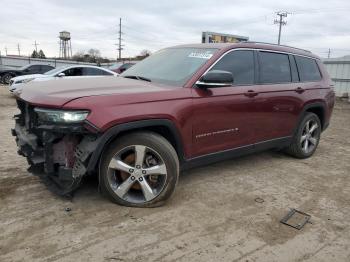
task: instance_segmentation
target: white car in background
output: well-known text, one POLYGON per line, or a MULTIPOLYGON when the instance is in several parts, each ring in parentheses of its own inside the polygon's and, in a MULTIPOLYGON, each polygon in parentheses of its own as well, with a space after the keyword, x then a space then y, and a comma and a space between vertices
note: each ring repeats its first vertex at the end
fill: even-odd
POLYGON ((118 76, 118 74, 108 69, 103 68, 95 66, 81 65, 76 65, 72 66, 65 66, 53 69, 43 74, 38 74, 26 75, 15 77, 10 80, 9 91, 13 93, 13 92, 17 91, 25 86, 24 84, 33 81, 45 81, 59 78, 74 77, 87 77, 110 76, 118 76))

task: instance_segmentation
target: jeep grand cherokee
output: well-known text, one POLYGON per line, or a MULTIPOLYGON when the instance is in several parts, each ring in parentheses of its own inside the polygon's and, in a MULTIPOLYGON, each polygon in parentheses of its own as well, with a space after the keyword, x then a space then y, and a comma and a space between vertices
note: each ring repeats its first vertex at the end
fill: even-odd
POLYGON ((31 166, 40 168, 59 185, 63 194, 71 192, 78 187, 83 176, 98 173, 100 190, 116 203, 129 206, 143 207, 160 206, 173 193, 181 170, 253 152, 274 148, 281 149, 297 158, 308 158, 314 153, 320 140, 321 132, 328 126, 334 103, 334 93, 331 81, 320 59, 310 52, 296 48, 260 43, 246 42, 234 44, 202 44, 175 46, 160 51, 132 67, 117 78, 76 79, 31 83, 17 97, 20 113, 15 116, 16 122, 13 132, 21 155, 25 156, 31 166))

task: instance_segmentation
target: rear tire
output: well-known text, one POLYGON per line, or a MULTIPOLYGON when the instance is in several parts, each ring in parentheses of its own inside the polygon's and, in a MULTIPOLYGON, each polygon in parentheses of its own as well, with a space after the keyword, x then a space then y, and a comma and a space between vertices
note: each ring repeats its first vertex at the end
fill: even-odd
POLYGON ((108 148, 102 156, 100 164, 100 184, 101 192, 108 197, 114 202, 121 205, 133 207, 155 207, 163 205, 167 199, 171 196, 175 189, 178 180, 179 172, 179 163, 177 153, 170 143, 164 137, 152 132, 136 132, 118 138, 108 146, 108 148))
POLYGON ((302 159, 307 158, 313 155, 317 148, 318 144, 320 140, 321 130, 321 123, 317 115, 311 112, 307 112, 299 125, 295 135, 294 134, 293 140, 289 147, 285 150, 287 154, 297 158, 302 159))

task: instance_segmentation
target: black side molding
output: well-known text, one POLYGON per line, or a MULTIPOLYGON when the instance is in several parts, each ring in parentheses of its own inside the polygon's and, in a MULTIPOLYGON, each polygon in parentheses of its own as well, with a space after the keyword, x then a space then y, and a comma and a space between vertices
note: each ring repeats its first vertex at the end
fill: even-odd
POLYGON ((232 149, 222 151, 206 155, 193 158, 188 160, 181 166, 181 171, 185 170, 190 169, 195 167, 208 165, 213 163, 238 157, 266 150, 276 148, 278 149, 286 147, 290 144, 292 140, 292 136, 287 136, 289 137, 284 137, 270 140, 257 143, 232 149))

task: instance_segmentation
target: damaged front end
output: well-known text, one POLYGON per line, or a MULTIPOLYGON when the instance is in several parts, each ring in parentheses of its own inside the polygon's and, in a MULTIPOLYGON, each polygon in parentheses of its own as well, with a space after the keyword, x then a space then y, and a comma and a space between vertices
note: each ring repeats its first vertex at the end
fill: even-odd
POLYGON ((91 154, 97 147, 99 140, 98 130, 81 117, 82 113, 74 115, 72 112, 37 108, 21 100, 16 100, 21 113, 14 116, 16 123, 12 133, 16 138, 19 154, 26 157, 30 167, 28 170, 44 178, 50 178, 56 186, 55 191, 62 195, 67 195, 74 191, 80 184, 82 177, 87 174, 87 168, 91 154))

